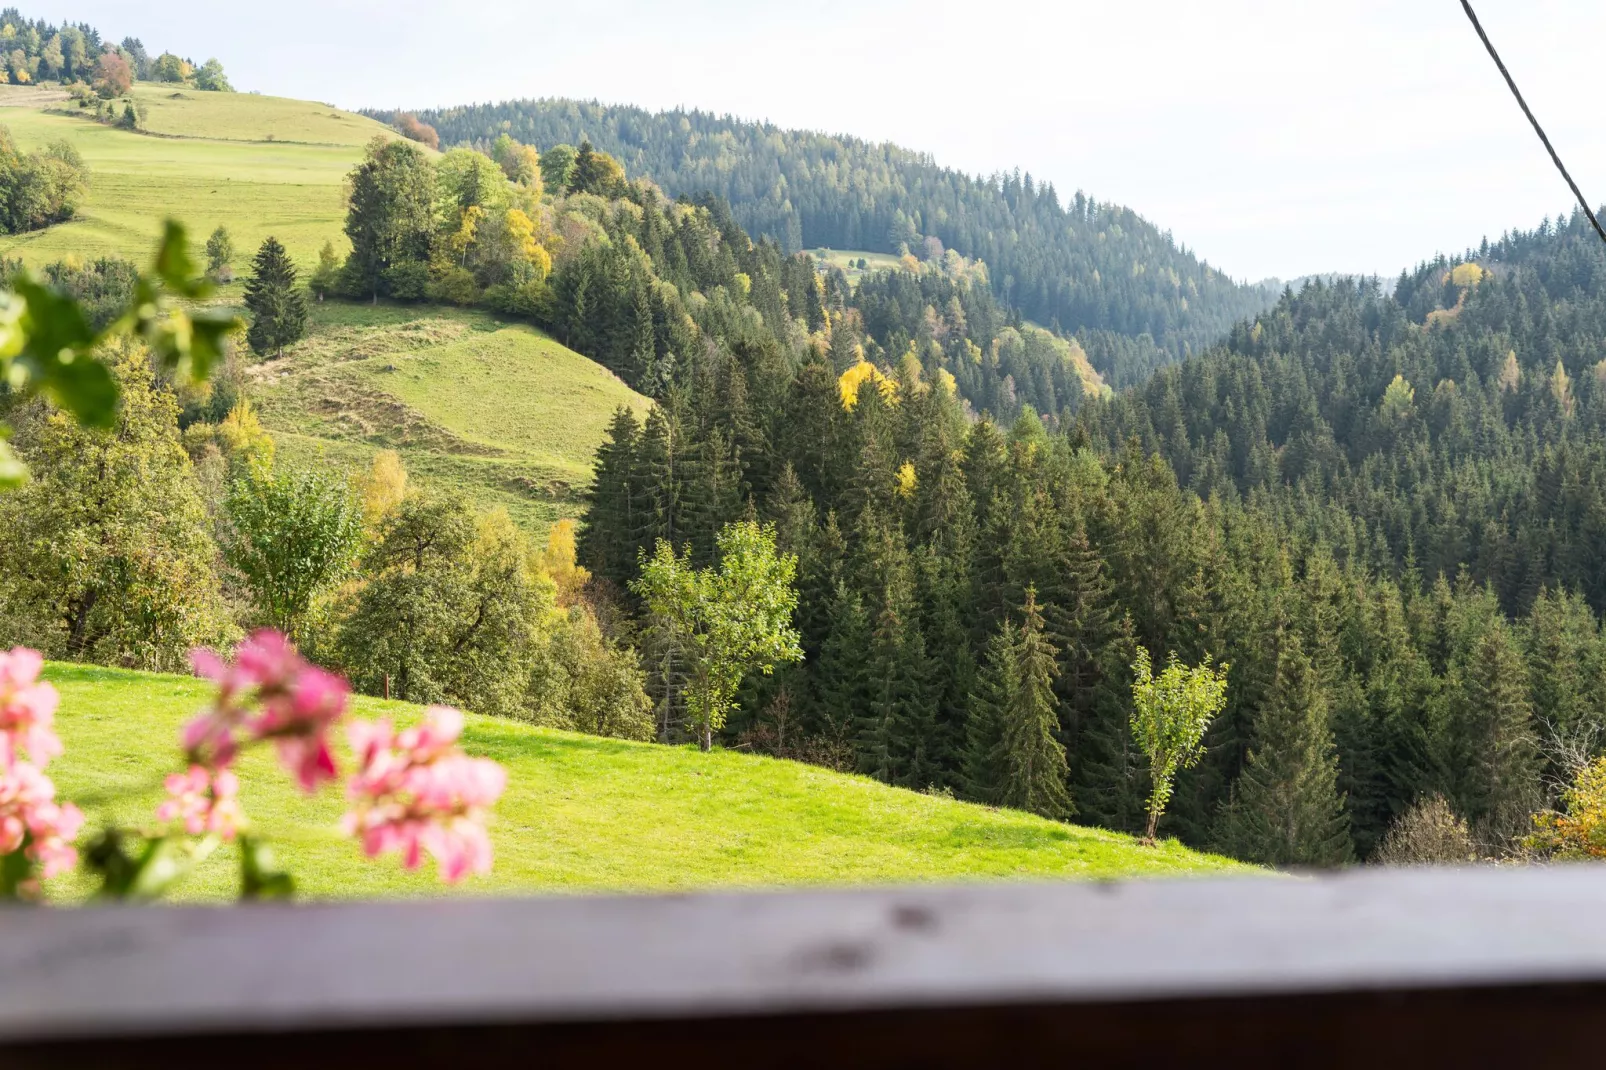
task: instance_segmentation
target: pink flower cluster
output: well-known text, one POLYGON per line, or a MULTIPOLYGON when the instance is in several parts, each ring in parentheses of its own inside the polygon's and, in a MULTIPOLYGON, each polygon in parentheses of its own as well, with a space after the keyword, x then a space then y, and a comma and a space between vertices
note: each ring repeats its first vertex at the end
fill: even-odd
POLYGON ((506 772, 493 760, 468 758, 456 745, 463 726, 463 715, 455 709, 437 706, 427 710, 421 725, 396 733, 388 721, 353 723, 347 731, 360 767, 348 785, 353 807, 344 820, 348 833, 358 836, 370 858, 391 850, 400 851, 406 869, 418 868, 425 851, 437 858, 443 880, 453 884, 470 873, 486 873, 491 869, 492 849, 484 824, 486 813, 505 790, 506 772))
POLYGON ((216 833, 227 839, 233 839, 243 819, 243 813, 237 799, 238 777, 228 769, 212 770, 200 765, 193 765, 188 772, 170 774, 164 782, 170 798, 158 807, 157 818, 165 822, 180 822, 188 834, 216 833))
POLYGON ((0 654, 0 855, 9 855, 21 849, 46 879, 73 866, 78 856, 72 844, 83 824, 83 814, 70 803, 56 803, 54 785, 42 770, 63 750, 52 723, 60 699, 54 687, 37 679, 44 661, 38 652, 20 647, 0 654))
POLYGON ((218 696, 212 708, 190 723, 184 731, 183 744, 196 764, 212 769, 224 769, 232 763, 242 735, 248 740, 273 740, 282 763, 294 774, 304 791, 314 792, 323 781, 335 779, 337 772, 329 746, 328 729, 345 714, 350 690, 344 680, 304 660, 282 633, 263 629, 237 648, 232 665, 206 649, 192 652, 192 663, 197 674, 218 684, 218 696))

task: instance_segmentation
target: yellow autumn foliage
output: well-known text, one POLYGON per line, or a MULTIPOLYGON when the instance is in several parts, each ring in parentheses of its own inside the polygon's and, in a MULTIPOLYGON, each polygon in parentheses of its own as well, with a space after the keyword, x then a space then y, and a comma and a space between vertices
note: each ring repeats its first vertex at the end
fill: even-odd
POLYGON ((891 403, 896 401, 897 383, 885 375, 870 362, 862 360, 844 371, 839 379, 839 391, 844 409, 851 411, 856 407, 861 387, 867 382, 872 382, 879 388, 884 399, 891 403))
POLYGON ((1464 290, 1473 288, 1480 284, 1489 275, 1488 271, 1476 263, 1470 262, 1456 266, 1450 273, 1450 281, 1456 286, 1464 290))
POLYGON ((576 522, 572 519, 562 519, 550 529, 546 547, 540 558, 540 569, 556 583, 559 606, 567 607, 576 603, 582 590, 591 577, 589 571, 577 564, 576 545, 576 522))
POLYGON ((377 533, 381 523, 390 512, 400 505, 407 493, 408 474, 398 452, 394 450, 381 450, 375 454, 368 471, 356 484, 357 497, 360 501, 365 531, 377 533))
POLYGON ((918 487, 918 477, 912 462, 906 461, 900 468, 896 475, 896 492, 900 498, 907 500, 912 499, 918 487))
POLYGON ((1606 758, 1600 758, 1582 770, 1563 797, 1565 812, 1540 814, 1535 817, 1536 832, 1526 841, 1529 848, 1555 858, 1567 860, 1606 859, 1606 758))

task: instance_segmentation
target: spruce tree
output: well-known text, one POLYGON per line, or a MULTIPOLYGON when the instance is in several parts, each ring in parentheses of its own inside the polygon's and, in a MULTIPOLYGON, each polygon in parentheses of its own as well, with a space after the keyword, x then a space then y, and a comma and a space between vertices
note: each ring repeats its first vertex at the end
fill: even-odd
POLYGON ((1324 694, 1320 690, 1313 667, 1296 634, 1286 632, 1281 638, 1275 682, 1270 695, 1255 716, 1253 747, 1222 818, 1219 840, 1236 857, 1267 865, 1336 867, 1352 860, 1354 855, 1343 798, 1337 790, 1338 767, 1324 694))
POLYGON ((1007 619, 989 641, 982 666, 978 674, 976 691, 971 696, 967 726, 967 745, 963 781, 966 795, 976 801, 996 805, 1004 790, 1005 772, 1002 757, 1005 718, 1014 701, 1014 691, 1019 675, 1014 627, 1007 619))
POLYGON ((935 762, 936 722, 931 692, 932 669, 918 619, 912 573, 906 553, 894 553, 886 559, 870 636, 868 709, 860 727, 860 770, 887 783, 922 790, 941 781, 941 773, 935 762))
POLYGON ((1131 729, 1130 690, 1124 676, 1136 658, 1137 648, 1130 616, 1124 616, 1095 660, 1096 681, 1085 691, 1072 753, 1072 787, 1083 821, 1100 827, 1137 834, 1145 829, 1146 759, 1136 745, 1131 729))
POLYGON ((869 681, 870 624, 861 597, 839 581, 831 597, 827 625, 816 670, 812 676, 814 707, 811 719, 817 728, 833 736, 848 735, 869 716, 869 681))
POLYGON ((1075 809, 1066 787, 1068 772, 1065 748, 1056 737, 1060 722, 1052 684, 1056 676, 1055 651, 1044 635, 1044 622, 1036 602, 1036 590, 1028 588, 1022 612, 1022 624, 1015 636, 1013 661, 1016 674, 1008 689, 1009 702, 1001 709, 998 771, 1002 776, 997 797, 998 804, 1056 819, 1071 817, 1075 809))
POLYGON ((1527 671, 1503 621, 1489 624, 1468 658, 1453 674, 1451 729, 1456 746, 1458 773, 1457 810, 1466 815, 1476 834, 1493 846, 1528 828, 1530 815, 1540 804, 1539 759, 1529 699, 1527 671))
POLYGON ((298 287, 296 270, 283 245, 273 236, 263 242, 253 261, 252 275, 246 280, 244 301, 253 318, 247 333, 248 344, 258 355, 282 355, 284 348, 305 335, 307 311, 304 297, 298 287))
POLYGON ((636 558, 635 479, 640 428, 632 411, 621 405, 616 409, 603 443, 598 447, 592 484, 587 494, 587 507, 577 546, 578 559, 594 573, 623 588, 636 576, 636 558))

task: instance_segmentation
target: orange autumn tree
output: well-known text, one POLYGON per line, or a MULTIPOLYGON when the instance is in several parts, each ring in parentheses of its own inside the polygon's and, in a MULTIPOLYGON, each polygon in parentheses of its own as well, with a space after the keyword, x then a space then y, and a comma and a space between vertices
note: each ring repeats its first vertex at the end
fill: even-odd
POLYGON ((1531 849, 1554 858, 1565 860, 1606 859, 1606 756, 1596 760, 1581 770, 1572 786, 1563 795, 1564 812, 1549 812, 1535 815, 1536 831, 1525 841, 1531 849))

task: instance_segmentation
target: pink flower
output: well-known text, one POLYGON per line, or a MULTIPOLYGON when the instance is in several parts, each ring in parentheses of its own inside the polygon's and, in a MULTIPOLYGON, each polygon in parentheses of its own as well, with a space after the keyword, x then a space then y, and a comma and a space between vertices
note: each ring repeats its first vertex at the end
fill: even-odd
POLYGON ((11 768, 0 773, 0 855, 9 855, 23 848, 27 859, 40 867, 40 876, 49 878, 76 864, 77 852, 71 845, 81 829, 84 820, 81 812, 70 803, 56 803, 54 784, 33 764, 20 760, 14 762, 11 768))
POLYGON ((200 765, 193 765, 187 773, 175 773, 166 778, 165 785, 170 797, 158 807, 157 816, 160 821, 180 821, 188 834, 217 833, 227 839, 232 839, 243 820, 243 813, 237 800, 238 778, 227 769, 214 772, 200 765))
POLYGON ((471 873, 488 873, 492 865, 492 848, 484 826, 488 811, 505 789, 506 771, 494 761, 467 757, 456 745, 463 723, 462 713, 446 707, 430 707, 420 725, 396 734, 388 721, 355 722, 347 729, 359 765, 347 788, 355 804, 344 820, 348 833, 358 837, 370 858, 389 851, 399 851, 406 869, 418 868, 426 851, 437 859, 443 880, 454 883, 471 873))
POLYGON ((59 702, 59 694, 52 685, 37 681, 44 659, 37 651, 18 647, 8 653, 0 651, 0 767, 10 767, 26 751, 29 759, 42 770, 53 757, 62 753, 62 745, 53 728, 53 718, 59 702))
POLYGON ((350 691, 345 681, 305 661, 281 633, 263 629, 238 647, 231 665, 205 649, 191 652, 196 673, 217 683, 220 689, 212 708, 186 726, 182 743, 194 761, 215 769, 231 764, 244 736, 248 741, 274 740, 282 764, 295 775, 300 786, 310 794, 324 781, 338 776, 328 740, 328 730, 346 711, 350 691))
POLYGON ((328 730, 345 714, 349 698, 349 688, 344 679, 303 662, 296 675, 285 682, 280 690, 264 691, 261 712, 247 724, 256 739, 275 739, 281 763, 294 774, 305 792, 314 792, 323 781, 336 778, 337 771, 329 745, 328 730))

